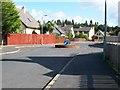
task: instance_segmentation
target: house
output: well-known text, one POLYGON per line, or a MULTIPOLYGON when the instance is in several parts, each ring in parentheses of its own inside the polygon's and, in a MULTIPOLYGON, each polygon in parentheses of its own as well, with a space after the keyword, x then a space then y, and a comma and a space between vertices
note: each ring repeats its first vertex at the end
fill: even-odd
POLYGON ((75 36, 73 28, 73 25, 69 25, 63 24, 65 25, 58 25, 58 28, 63 31, 61 32, 64 32, 64 35, 67 36, 68 36, 69 31, 70 32, 73 34, 73 39, 75 36))
MULTIPOLYGON (((65 36, 65 33, 62 29, 61 31, 61 27, 60 29, 58 25, 54 23, 54 25, 55 28, 52 33, 54 33, 60 36, 65 36)), ((46 26, 48 26, 49 23, 53 23, 52 21, 48 21, 45 25, 46 26)), ((50 34, 50 31, 46 31, 46 34, 50 34)))
POLYGON ((54 24, 55 26, 55 30, 53 30, 53 33, 55 33, 61 36, 65 36, 65 32, 56 24, 54 24))
POLYGON ((100 30, 98 30, 94 36, 98 38, 96 39, 103 40, 104 38, 104 32, 100 30))
POLYGON ((39 25, 39 24, 32 16, 29 12, 28 13, 24 7, 22 7, 20 11, 19 9, 19 14, 21 21, 21 25, 20 29, 21 29, 23 33, 28 34, 32 34, 33 32, 37 34, 40 34, 39 25))
POLYGON ((95 30, 94 27, 81 27, 78 29, 74 29, 74 33, 76 34, 78 32, 85 34, 87 34, 90 40, 92 40, 92 36, 95 34, 95 30))

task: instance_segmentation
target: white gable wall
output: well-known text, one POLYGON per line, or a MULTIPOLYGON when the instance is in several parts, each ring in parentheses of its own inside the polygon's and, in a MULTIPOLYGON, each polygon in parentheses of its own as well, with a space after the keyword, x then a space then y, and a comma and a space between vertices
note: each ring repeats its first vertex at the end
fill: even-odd
POLYGON ((74 31, 72 26, 71 29, 73 37, 74 39, 75 36, 74 31))
POLYGON ((26 34, 33 34, 31 33, 35 30, 36 33, 39 34, 40 34, 40 30, 28 28, 26 28, 26 34))
POLYGON ((95 33, 94 27, 90 29, 92 30, 89 31, 89 39, 92 40, 92 37, 95 33))

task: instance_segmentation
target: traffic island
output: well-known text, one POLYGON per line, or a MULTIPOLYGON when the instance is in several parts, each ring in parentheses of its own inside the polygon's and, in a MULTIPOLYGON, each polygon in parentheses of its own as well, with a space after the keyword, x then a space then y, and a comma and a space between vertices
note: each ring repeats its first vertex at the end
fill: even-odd
POLYGON ((66 45, 59 44, 61 45, 55 45, 55 48, 79 48, 79 46, 78 45, 74 45, 70 44, 65 46, 66 45))

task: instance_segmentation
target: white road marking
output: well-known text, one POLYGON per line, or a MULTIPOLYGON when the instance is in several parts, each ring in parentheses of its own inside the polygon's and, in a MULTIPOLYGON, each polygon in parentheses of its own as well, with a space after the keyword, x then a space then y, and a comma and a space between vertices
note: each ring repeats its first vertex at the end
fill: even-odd
POLYGON ((75 59, 78 54, 72 58, 60 71, 49 83, 44 89, 45 90, 49 90, 54 84, 58 79, 63 71, 69 66, 71 62, 75 59))

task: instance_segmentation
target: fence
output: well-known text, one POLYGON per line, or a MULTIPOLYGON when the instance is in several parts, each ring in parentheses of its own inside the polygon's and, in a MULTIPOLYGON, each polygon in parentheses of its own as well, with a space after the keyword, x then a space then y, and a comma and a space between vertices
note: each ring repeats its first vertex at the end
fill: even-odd
POLYGON ((43 44, 48 44, 63 43, 65 39, 66 38, 62 38, 58 39, 60 38, 57 39, 55 35, 49 34, 51 35, 41 34, 8 34, 7 37, 7 45, 11 45, 26 44, 42 44, 42 40, 43 40, 43 44))
POLYGON ((119 72, 120 70, 120 36, 114 36, 110 37, 107 37, 107 41, 106 54, 106 58, 112 62, 114 66, 114 68, 116 68, 119 72))
POLYGON ((115 66, 116 69, 120 71, 120 45, 119 44, 115 44, 107 43, 106 52, 106 58, 111 61, 112 61, 112 62, 115 66))
POLYGON ((120 42, 120 36, 110 36, 106 38, 107 40, 107 42, 120 42))

